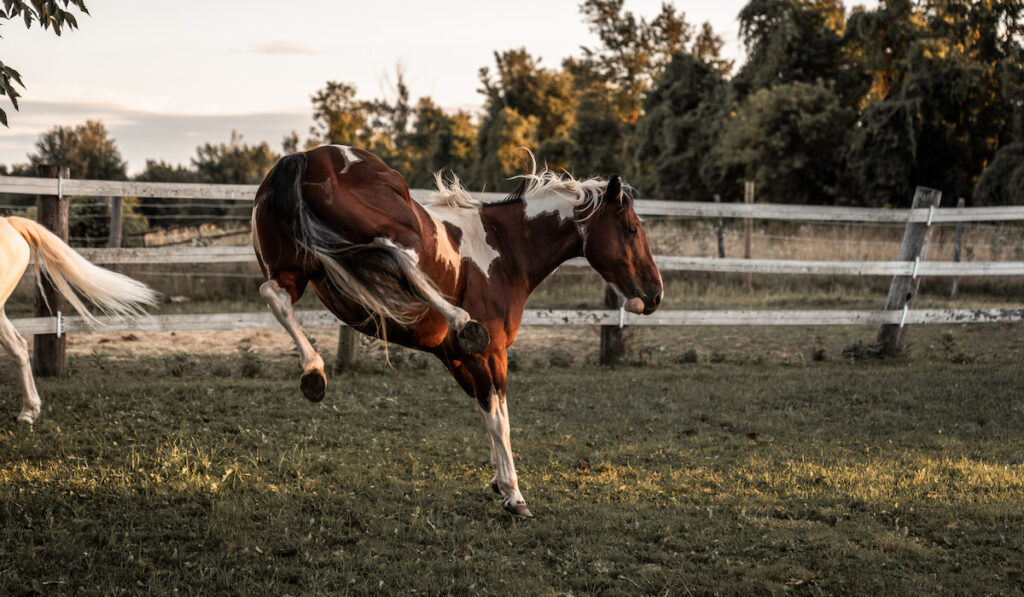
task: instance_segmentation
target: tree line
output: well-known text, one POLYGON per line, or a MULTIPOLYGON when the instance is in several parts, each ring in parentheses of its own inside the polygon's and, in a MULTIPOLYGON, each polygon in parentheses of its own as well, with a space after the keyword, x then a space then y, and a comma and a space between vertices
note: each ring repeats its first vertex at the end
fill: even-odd
MULTIPOLYGON (((1024 3, 1020 0, 884 0, 875 8, 847 8, 841 0, 749 0, 738 15, 740 36, 748 57, 739 67, 721 57, 722 40, 707 23, 697 27, 668 3, 650 20, 626 10, 625 0, 583 0, 579 12, 599 42, 554 66, 545 66, 524 47, 495 52, 493 65, 479 70, 482 113, 447 112, 426 96, 413 102, 402 71, 398 71, 393 98, 361 99, 352 83, 330 80, 311 96, 313 124, 303 138, 296 132, 283 139, 281 152, 288 153, 326 143, 357 145, 374 151, 405 176, 412 187, 430 187, 435 171, 453 171, 472 189, 508 190, 510 177, 523 171, 526 146, 547 167, 587 176, 621 173, 635 186, 640 196, 673 200, 739 200, 743 181, 755 182, 759 201, 906 208, 916 185, 938 188, 946 198, 964 197, 970 205, 1006 205, 1024 201, 1024 3)), ((137 180, 257 184, 279 156, 265 143, 250 145, 235 133, 227 143, 201 145, 188 167, 149 160, 137 180)), ((70 164, 76 177, 127 179, 124 161, 99 121, 75 127, 56 127, 41 136, 27 165, 0 167, 0 172, 30 174, 38 163, 70 164)))

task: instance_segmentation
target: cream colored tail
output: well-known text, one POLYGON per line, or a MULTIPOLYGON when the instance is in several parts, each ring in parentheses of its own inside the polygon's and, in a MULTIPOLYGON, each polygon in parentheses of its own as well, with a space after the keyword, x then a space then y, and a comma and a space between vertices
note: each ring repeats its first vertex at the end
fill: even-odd
POLYGON ((57 289, 87 321, 94 324, 98 323, 97 319, 89 312, 79 297, 79 293, 106 313, 120 315, 138 315, 144 313, 144 307, 156 304, 158 294, 144 284, 118 273, 94 265, 68 246, 58 237, 41 225, 31 220, 18 217, 8 217, 7 221, 29 244, 35 256, 37 279, 41 275, 40 266, 57 289))

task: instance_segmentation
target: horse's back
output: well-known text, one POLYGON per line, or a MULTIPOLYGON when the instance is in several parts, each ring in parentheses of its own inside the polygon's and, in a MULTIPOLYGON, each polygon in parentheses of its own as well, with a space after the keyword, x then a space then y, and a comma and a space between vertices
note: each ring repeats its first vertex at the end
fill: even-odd
POLYGON ((321 146, 307 152, 308 164, 302 186, 303 198, 316 216, 331 228, 353 243, 367 243, 379 238, 388 238, 410 248, 420 243, 420 221, 405 179, 373 153, 361 149, 337 145, 321 146))

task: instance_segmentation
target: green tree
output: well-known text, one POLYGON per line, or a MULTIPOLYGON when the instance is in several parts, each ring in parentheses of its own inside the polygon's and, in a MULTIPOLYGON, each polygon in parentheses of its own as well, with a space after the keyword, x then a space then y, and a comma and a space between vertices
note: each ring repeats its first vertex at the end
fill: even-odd
MULTIPOLYGON (((265 141, 255 145, 249 145, 243 141, 242 135, 233 130, 228 143, 213 144, 207 143, 197 148, 197 155, 191 161, 200 181, 210 183, 233 184, 259 184, 278 159, 265 141)), ((247 220, 251 212, 251 206, 241 201, 226 201, 209 202, 209 207, 204 209, 204 213, 210 215, 210 220, 247 220)))
POLYGON ((368 120, 366 103, 356 99, 356 87, 347 83, 328 80, 324 87, 311 96, 314 112, 313 116, 315 124, 310 130, 312 137, 324 144, 342 144, 364 146, 364 139, 361 134, 368 120))
POLYGON ((57 165, 69 167, 74 178, 103 180, 127 180, 126 164, 116 146, 115 141, 108 136, 108 132, 102 122, 90 120, 84 124, 73 127, 57 126, 42 134, 36 142, 36 153, 28 155, 31 168, 35 170, 42 165, 57 165))
POLYGON ((497 113, 485 119, 480 128, 477 143, 479 149, 475 185, 492 190, 507 189, 511 186, 508 182, 509 178, 523 172, 527 157, 521 148, 536 147, 538 123, 535 116, 523 116, 513 108, 502 107, 497 113))
POLYGON ((727 188, 731 183, 736 189, 741 181, 755 181, 759 200, 779 203, 832 204, 839 195, 839 174, 850 112, 840 104, 839 98, 823 83, 793 82, 759 90, 743 100, 725 122, 720 138, 713 149, 710 159, 714 166, 710 172, 715 188, 727 188))
MULTIPOLYGON (((5 0, 0 8, 0 21, 22 20, 29 29, 35 22, 46 30, 51 29, 59 37, 65 29, 73 30, 77 28, 77 17, 69 8, 75 7, 84 14, 89 14, 83 0, 32 0, 28 2, 21 0, 5 0)), ((25 87, 19 72, 0 61, 0 96, 6 95, 15 109, 18 110, 18 99, 20 95, 15 86, 25 87)), ((9 126, 6 112, 0 107, 0 125, 9 126)))
POLYGON ((638 17, 629 11, 623 11, 625 0, 584 0, 580 7, 585 21, 602 42, 600 48, 584 48, 583 62, 589 63, 617 91, 616 104, 623 121, 633 125, 639 117, 643 95, 659 77, 675 53, 683 49, 693 36, 693 28, 671 4, 663 3, 661 12, 651 21, 638 17))
MULTIPOLYGON (((191 224, 197 219, 210 212, 207 206, 212 204, 203 200, 185 201, 175 198, 147 198, 140 206, 139 211, 148 218, 152 225, 162 227, 191 224)), ((169 164, 161 160, 146 160, 146 167, 133 179, 142 182, 188 183, 202 182, 196 171, 185 166, 169 164)))
POLYGON ((265 141, 255 146, 245 143, 241 134, 232 131, 230 139, 227 143, 213 144, 207 143, 197 147, 197 156, 191 159, 192 165, 202 182, 230 184, 259 184, 278 158, 265 141))
POLYGON ((544 68, 524 49, 495 52, 496 72, 493 78, 487 66, 480 70, 482 92, 486 97, 486 113, 481 123, 477 146, 479 157, 476 180, 493 189, 508 186, 503 179, 521 172, 522 156, 520 146, 534 149, 538 160, 555 169, 568 169, 569 134, 573 124, 576 101, 570 76, 565 71, 544 68))
POLYGON ((602 43, 596 48, 583 48, 583 57, 567 59, 563 67, 572 75, 579 103, 575 125, 570 133, 572 166, 586 173, 625 173, 631 177, 643 177, 647 165, 637 163, 631 158, 640 155, 633 143, 640 139, 635 132, 643 114, 645 96, 663 76, 675 54, 688 51, 699 56, 724 74, 731 69, 731 62, 719 59, 723 42, 706 22, 694 40, 694 28, 670 4, 663 4, 660 13, 650 21, 624 10, 624 0, 585 0, 580 7, 585 21, 602 43))
MULTIPOLYGON (((36 153, 29 155, 30 169, 35 174, 42 165, 66 166, 73 178, 100 180, 127 180, 126 163, 101 121, 88 121, 84 124, 73 127, 57 126, 42 134, 36 142, 36 153)), ((89 245, 102 245, 109 236, 109 203, 102 197, 72 197, 69 203, 69 235, 75 243, 89 245)), ((126 237, 143 233, 148 227, 147 221, 138 211, 138 200, 133 198, 125 198, 123 215, 123 232, 126 237)))
POLYGON ((421 98, 415 108, 413 116, 413 127, 408 137, 407 148, 411 163, 411 169, 406 175, 411 187, 418 188, 429 188, 434 184, 433 173, 448 169, 461 177, 470 176, 475 160, 475 149, 478 132, 470 114, 464 111, 449 115, 428 98, 421 98))
POLYGON ((379 98, 363 103, 366 114, 366 123, 359 132, 359 136, 362 140, 362 145, 379 156, 392 167, 405 175, 412 170, 412 160, 408 150, 410 129, 414 110, 410 102, 410 92, 405 80, 404 73, 400 67, 397 69, 393 100, 379 98))
POLYGON ((644 195, 664 199, 709 200, 714 193, 707 179, 707 159, 718 135, 719 124, 723 117, 723 106, 728 106, 728 89, 719 66, 687 53, 680 52, 675 56, 656 86, 646 97, 643 115, 638 122, 635 142, 637 171, 634 183, 644 195))
MULTIPOLYGON (((879 39, 884 51, 873 50, 874 58, 866 61, 872 76, 872 91, 866 95, 867 105, 852 132, 847 164, 850 189, 868 205, 908 205, 914 185, 939 188, 948 199, 970 197, 986 164, 992 163, 998 149, 1013 141, 1014 103, 1019 100, 1021 63, 1019 59, 1022 9, 1020 2, 943 0, 919 3, 911 8, 905 1, 890 1, 872 12, 853 15, 858 39, 879 39)), ((995 172, 1007 173, 1006 160, 1015 154, 1012 150, 1006 153, 995 172)), ((990 190, 1004 188, 991 178, 985 187, 990 190)), ((984 200, 1002 202, 1006 199, 993 196, 984 200)), ((861 50, 869 57, 873 51, 861 50)), ((871 45, 859 42, 862 49, 871 45)))

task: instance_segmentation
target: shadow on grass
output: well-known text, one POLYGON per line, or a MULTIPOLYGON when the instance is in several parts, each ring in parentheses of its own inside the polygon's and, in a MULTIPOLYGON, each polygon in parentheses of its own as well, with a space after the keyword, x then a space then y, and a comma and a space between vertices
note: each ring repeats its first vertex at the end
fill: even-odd
MULTIPOLYGON (((0 424, 0 504, 3 557, 0 592, 13 595, 37 592, 261 594, 417 593, 642 594, 833 592, 869 594, 1012 593, 1024 583, 1019 566, 1024 549, 1022 429, 1024 402, 1008 389, 1022 387, 1019 368, 993 363, 850 364, 835 361, 800 367, 719 364, 603 370, 572 368, 519 372, 510 383, 513 438, 523 491, 537 519, 521 520, 507 516, 489 490, 486 437, 473 405, 440 370, 360 372, 332 378, 327 401, 313 406, 300 398, 291 364, 269 364, 261 380, 240 376, 239 365, 200 361, 184 375, 175 376, 162 360, 86 362, 65 379, 40 380, 45 412, 36 427, 0 424)), ((7 405, 17 401, 13 389, 2 392, 7 405)))

